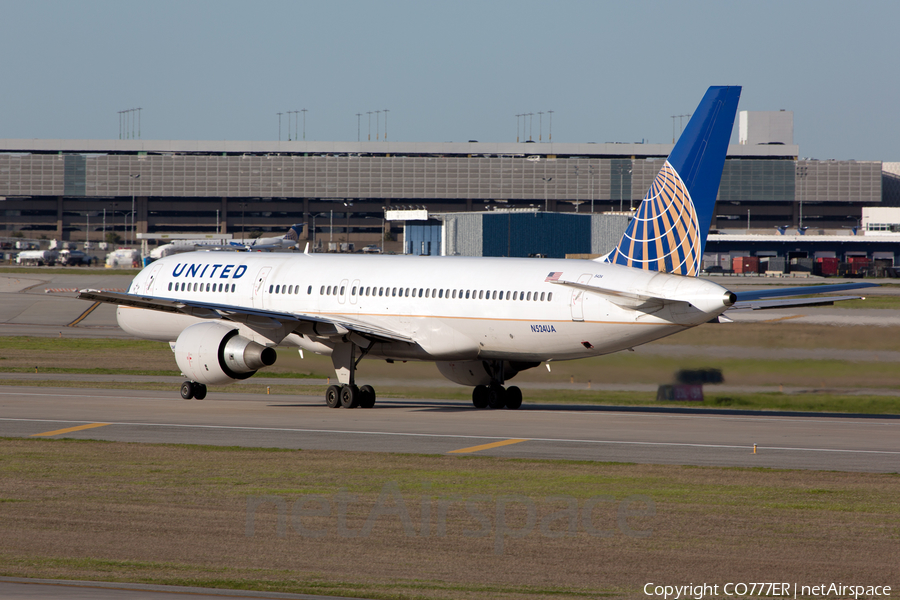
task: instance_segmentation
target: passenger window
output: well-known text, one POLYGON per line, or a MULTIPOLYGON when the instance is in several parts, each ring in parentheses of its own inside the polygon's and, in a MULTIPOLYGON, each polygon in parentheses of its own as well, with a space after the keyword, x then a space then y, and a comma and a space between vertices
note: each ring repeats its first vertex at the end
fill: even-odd
POLYGON ((438 291, 438 298, 441 299, 443 298, 443 289, 439 290, 438 291))
POLYGON ((326 291, 326 295, 331 295, 331 286, 327 286, 326 291))
POLYGON ((320 289, 320 295, 324 295, 325 291, 325 287, 323 284, 320 289))
POLYGON ((382 287, 380 287, 378 293, 379 296, 383 296, 384 288, 382 287))
POLYGON ((512 298, 513 300, 517 300, 517 296, 518 292, 513 292, 513 298, 512 298))
POLYGON ((469 300, 471 291, 470 290, 466 290, 465 297, 467 300, 468 298, 469 300))
POLYGON ((345 286, 341 286, 340 289, 340 295, 343 296, 345 292, 345 286))
POLYGON ((209 292, 210 290, 210 283, 207 283, 206 286, 206 291, 209 292))
POLYGON ((425 297, 428 298, 430 297, 430 289, 426 289, 425 292, 425 297))
POLYGON ((455 299, 456 299, 457 295, 457 291, 454 289, 452 293, 452 298, 455 299))
MULTIPOLYGON (((495 300, 497 299, 497 294, 499 293, 495 290, 492 295, 493 296, 492 299, 495 300)), ((501 295, 502 297, 502 292, 501 295)))
POLYGON ((194 283, 193 286, 193 290, 194 292, 198 291, 198 283, 194 283))
POLYGON ((351 295, 355 297, 357 289, 354 285, 351 290, 351 295))
POLYGON ((547 296, 547 300, 548 302, 552 300, 552 292, 549 292, 547 296))
POLYGON ((545 293, 543 292, 541 292, 540 299, 542 301, 544 301, 545 297, 545 293))
POLYGON ((526 300, 529 301, 531 300, 531 293, 530 290, 527 294, 527 296, 526 300))

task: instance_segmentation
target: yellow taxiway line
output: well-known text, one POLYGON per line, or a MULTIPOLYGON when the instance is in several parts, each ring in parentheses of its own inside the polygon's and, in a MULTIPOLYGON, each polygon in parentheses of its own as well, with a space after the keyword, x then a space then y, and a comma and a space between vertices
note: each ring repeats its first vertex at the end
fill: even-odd
POLYGON ((447 453, 471 453, 518 443, 528 441, 528 439, 510 439, 477 446, 469 447, 450 451, 447 453))
POLYGON ((56 430, 42 433, 34 434, 30 437, 40 437, 53 436, 78 431, 110 425, 109 423, 93 423, 73 427, 56 430))

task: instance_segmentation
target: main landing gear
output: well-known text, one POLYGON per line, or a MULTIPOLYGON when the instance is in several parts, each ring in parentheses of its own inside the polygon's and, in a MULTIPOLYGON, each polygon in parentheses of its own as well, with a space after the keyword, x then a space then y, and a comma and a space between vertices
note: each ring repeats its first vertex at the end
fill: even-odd
POLYGON ((371 408, 375 405, 376 397, 375 391, 372 386, 366 385, 360 387, 350 384, 341 386, 332 385, 327 388, 325 396, 327 406, 331 408, 354 408, 358 407, 365 408, 371 408))
POLYGON ((195 398, 202 401, 207 395, 207 386, 201 383, 190 381, 185 381, 182 385, 180 391, 182 398, 188 400, 192 398, 195 398))
MULTIPOLYGON (((473 404, 478 409, 488 408, 493 409, 501 409, 505 407, 514 410, 520 408, 522 401, 522 392, 517 386, 503 387, 505 379, 505 361, 499 360, 483 363, 492 380, 489 385, 479 385, 474 388, 472 396, 473 404)), ((517 370, 511 374, 515 375, 517 370)))
POLYGON ((359 357, 356 356, 357 345, 352 343, 337 344, 332 353, 332 360, 338 380, 344 385, 332 385, 327 388, 325 395, 326 405, 331 408, 373 408, 376 401, 376 394, 374 388, 368 384, 360 387, 355 384, 355 373, 356 367, 365 354, 367 349, 363 349, 359 357))
POLYGON ((516 386, 512 386, 505 388, 501 385, 493 382, 490 386, 480 385, 474 388, 472 396, 473 404, 476 408, 481 409, 487 408, 494 409, 499 409, 506 408, 514 410, 520 407, 523 399, 521 390, 516 386))

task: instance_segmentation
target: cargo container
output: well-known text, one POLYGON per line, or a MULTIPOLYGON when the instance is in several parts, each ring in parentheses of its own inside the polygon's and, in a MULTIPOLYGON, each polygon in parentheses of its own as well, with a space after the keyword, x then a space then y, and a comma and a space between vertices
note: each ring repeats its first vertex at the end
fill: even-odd
POLYGON ((785 270, 785 257, 767 257, 762 259, 761 260, 761 272, 769 274, 782 274, 785 270))
POLYGON ((759 257, 736 257, 738 256, 732 258, 732 268, 735 274, 759 273, 759 257))
POLYGON ((839 259, 831 257, 821 257, 816 259, 816 263, 814 267, 814 274, 828 277, 833 276, 837 276, 838 273, 839 259))
POLYGON ((809 258, 792 258, 790 262, 790 273, 812 273, 813 269, 813 259, 809 258))

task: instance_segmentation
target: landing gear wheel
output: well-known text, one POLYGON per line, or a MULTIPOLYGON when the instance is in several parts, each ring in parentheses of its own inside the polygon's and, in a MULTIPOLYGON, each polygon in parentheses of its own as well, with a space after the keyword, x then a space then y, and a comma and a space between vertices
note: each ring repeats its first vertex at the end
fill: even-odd
POLYGON ((502 386, 496 385, 492 385, 488 390, 488 407, 495 410, 504 408, 506 404, 506 391, 502 386))
POLYGON ((376 401, 376 394, 374 388, 369 385, 365 385, 359 388, 359 406, 362 408, 372 408, 376 401))
POLYGON ((194 387, 193 383, 189 381, 185 381, 182 385, 180 391, 182 398, 186 400, 192 399, 194 396, 194 387))
POLYGON ((506 406, 508 409, 515 410, 521 406, 523 398, 521 390, 516 386, 510 386, 506 391, 506 406))
POLYGON ((198 400, 202 400, 206 397, 207 393, 207 386, 204 384, 193 382, 193 394, 194 398, 198 400))
POLYGON ((360 389, 357 386, 345 385, 341 387, 340 398, 341 406, 345 408, 356 408, 359 404, 360 389))
POLYGON ((478 385, 473 389, 472 397, 473 405, 479 409, 487 408, 489 401, 489 387, 482 385, 478 385))
POLYGON ((341 388, 335 385, 332 385, 327 388, 325 395, 326 405, 330 408, 341 408, 341 388))

